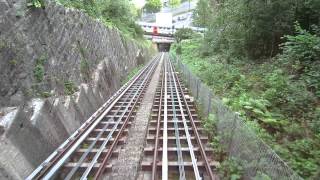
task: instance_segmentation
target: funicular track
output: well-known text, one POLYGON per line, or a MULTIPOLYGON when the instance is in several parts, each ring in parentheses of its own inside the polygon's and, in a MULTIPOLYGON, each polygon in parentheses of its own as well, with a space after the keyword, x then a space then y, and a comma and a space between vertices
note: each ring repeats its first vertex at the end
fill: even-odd
POLYGON ((117 146, 125 141, 127 129, 131 122, 135 118, 136 111, 147 88, 153 73, 157 66, 160 58, 160 54, 131 80, 122 87, 102 106, 76 131, 62 144, 37 168, 26 179, 100 179, 105 170, 109 170, 112 166, 112 158, 117 156, 119 151, 117 146))
POLYGON ((182 83, 180 83, 179 78, 167 55, 165 56, 160 78, 155 96, 150 120, 148 130, 147 141, 144 150, 144 156, 141 165, 142 174, 141 179, 150 179, 155 180, 160 179, 164 180, 169 179, 177 179, 181 180, 188 179, 211 179, 219 179, 213 172, 215 165, 212 150, 208 145, 208 138, 205 134, 196 111, 195 105, 187 90, 182 83))

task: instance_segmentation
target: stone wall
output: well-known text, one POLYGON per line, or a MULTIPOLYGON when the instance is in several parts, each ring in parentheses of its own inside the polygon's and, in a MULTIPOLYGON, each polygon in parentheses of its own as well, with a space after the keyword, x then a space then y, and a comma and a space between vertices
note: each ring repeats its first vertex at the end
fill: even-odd
POLYGON ((31 9, 26 7, 25 1, 21 0, 14 1, 10 0, 1 0, 0 6, 0 108, 0 165, 0 179, 23 179, 38 165, 104 102, 121 86, 121 80, 125 78, 128 72, 138 65, 145 63, 150 57, 149 51, 136 43, 121 36, 117 30, 107 27, 100 22, 89 17, 80 11, 65 8, 52 2, 47 2, 45 9, 31 9), (41 66, 44 74, 40 80, 35 77, 36 66, 41 66), (66 83, 71 83, 75 92, 66 91, 66 83), (41 96, 51 96, 47 98, 35 98, 41 96))
MULTIPOLYGON (((29 95, 34 95, 36 91, 45 92, 49 92, 54 91, 53 94, 63 94, 63 82, 70 81, 78 85, 82 82, 90 82, 93 77, 88 77, 96 68, 101 61, 105 61, 110 70, 109 74, 114 74, 114 72, 126 72, 137 65, 136 55, 138 50, 142 50, 133 41, 129 41, 122 37, 117 30, 111 28, 107 28, 101 23, 89 17, 82 12, 77 10, 68 9, 49 1, 44 9, 38 9, 26 8, 26 3, 22 0, 14 1, 8 0, 0 1, 0 73, 1 77, 0 81, 1 85, 0 92, 0 106, 12 106, 19 105, 29 95), (39 60, 44 59, 44 81, 38 82, 34 76, 34 72, 39 60)), ((126 74, 120 73, 106 82, 110 85, 120 80, 126 74)))

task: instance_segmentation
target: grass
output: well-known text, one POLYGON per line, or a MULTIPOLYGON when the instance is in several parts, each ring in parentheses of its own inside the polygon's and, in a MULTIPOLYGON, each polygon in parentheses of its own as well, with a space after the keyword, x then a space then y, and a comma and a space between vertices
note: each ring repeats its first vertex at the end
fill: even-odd
POLYGON ((124 84, 134 77, 134 76, 138 74, 138 73, 144 66, 145 65, 142 65, 135 67, 127 76, 122 82, 122 84, 124 84))

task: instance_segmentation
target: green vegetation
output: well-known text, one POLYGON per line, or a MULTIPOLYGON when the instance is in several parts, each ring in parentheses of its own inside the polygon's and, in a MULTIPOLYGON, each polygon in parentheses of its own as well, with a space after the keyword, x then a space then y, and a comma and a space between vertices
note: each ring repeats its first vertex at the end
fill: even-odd
POLYGON ((11 66, 16 66, 18 63, 19 62, 15 59, 13 59, 9 61, 9 64, 13 65, 11 66))
POLYGON ((68 80, 64 82, 64 91, 67 95, 71 95, 75 93, 78 89, 76 85, 71 81, 68 80))
POLYGON ((232 57, 244 57, 257 61, 266 58, 274 57, 277 54, 281 52, 279 46, 283 41, 282 37, 285 35, 293 35, 295 31, 294 23, 297 22, 301 25, 301 28, 309 31, 312 33, 316 33, 316 31, 312 30, 312 27, 319 25, 320 7, 320 1, 316 0, 299 0, 295 1, 285 0, 262 1, 256 0, 249 1, 243 0, 226 0, 217 5, 211 1, 206 3, 209 4, 209 8, 197 8, 196 12, 208 10, 203 14, 213 14, 207 18, 210 19, 209 24, 202 24, 209 28, 209 32, 207 33, 206 44, 208 48, 204 50, 210 53, 223 53, 232 57))
POLYGON ((34 76, 37 81, 40 82, 43 80, 44 76, 44 69, 43 65, 39 64, 35 66, 34 71, 34 76))
POLYGON ((65 6, 83 10, 89 15, 95 18, 100 20, 108 26, 116 27, 125 35, 131 38, 138 39, 143 39, 143 32, 139 25, 135 25, 135 21, 138 16, 138 10, 133 6, 129 0, 116 0, 118 1, 112 0, 56 0, 65 6))
POLYGON ((176 7, 180 5, 181 1, 182 0, 169 0, 169 5, 172 7, 176 7))
POLYGON ((45 73, 44 64, 47 58, 45 55, 42 55, 38 60, 37 58, 36 63, 33 71, 34 75, 34 79, 35 78, 37 82, 42 82, 44 78, 45 73))
POLYGON ((221 178, 225 180, 237 180, 241 179, 242 175, 243 175, 242 171, 241 166, 239 163, 239 161, 233 158, 231 158, 223 161, 220 165, 218 169, 218 172, 221 178))
POLYGON ((175 38, 177 42, 181 42, 182 40, 194 38, 199 34, 196 34, 192 29, 188 28, 182 28, 178 30, 177 30, 175 34, 174 35, 175 38))
POLYGON ((143 67, 143 65, 141 65, 136 67, 127 75, 126 80, 125 78, 122 82, 122 84, 124 84, 134 77, 143 67))
POLYGON ((43 91, 45 92, 40 92, 39 95, 44 98, 47 98, 52 96, 53 94, 51 92, 43 91))
POLYGON ((161 0, 147 0, 145 5, 144 8, 145 8, 147 12, 151 13, 155 13, 160 11, 162 7, 162 3, 161 0))
POLYGON ((44 8, 45 7, 44 0, 27 0, 27 7, 40 8, 44 8))
POLYGON ((197 7, 194 11, 193 13, 194 23, 197 26, 208 26, 211 20, 210 17, 212 16, 210 16, 213 12, 212 7, 211 9, 209 2, 208 4, 208 0, 199 0, 197 3, 197 7))
MULTIPOLYGON (((273 148, 282 159, 301 176, 308 179, 317 179, 320 175, 320 58, 320 1, 313 0, 303 1, 278 0, 268 1, 224 0, 217 4, 207 0, 199 0, 196 12, 196 24, 209 28, 203 37, 192 37, 174 45, 172 50, 181 56, 182 61, 196 74, 233 110, 239 112, 241 116, 256 133, 261 138, 273 148), (210 21, 202 21, 204 16, 208 16, 206 20, 210 19, 210 21)), ((212 135, 212 142, 218 152, 221 151, 223 161, 223 148, 217 146, 219 137, 212 135)), ((215 124, 207 119, 209 124, 205 125, 212 129, 215 124)), ((261 179, 269 179, 262 174, 261 179)), ((235 163, 229 163, 230 167, 235 163)), ((242 173, 233 173, 237 175, 242 173)))
POLYGON ((90 61, 87 60, 87 57, 88 53, 86 49, 82 47, 79 41, 78 40, 77 46, 79 50, 81 56, 80 67, 80 73, 82 74, 84 81, 86 81, 87 82, 90 78, 90 61))
POLYGON ((7 42, 3 40, 0 39, 0 50, 1 50, 7 47, 7 42))
POLYGON ((80 71, 83 76, 84 76, 84 77, 86 81, 88 77, 89 79, 90 73, 90 69, 89 62, 87 60, 83 59, 82 59, 80 63, 80 71))
POLYGON ((217 130, 216 123, 217 125, 217 119, 214 114, 209 114, 208 118, 200 118, 202 119, 204 129, 208 135, 211 140, 210 144, 214 150, 215 160, 221 162, 220 166, 218 168, 218 173, 221 178, 221 179, 225 179, 227 180, 231 179, 238 180, 236 179, 241 179, 243 172, 242 166, 241 165, 237 159, 233 158, 228 158, 227 154, 225 151, 226 147, 223 146, 220 142, 221 137, 218 135, 217 130))

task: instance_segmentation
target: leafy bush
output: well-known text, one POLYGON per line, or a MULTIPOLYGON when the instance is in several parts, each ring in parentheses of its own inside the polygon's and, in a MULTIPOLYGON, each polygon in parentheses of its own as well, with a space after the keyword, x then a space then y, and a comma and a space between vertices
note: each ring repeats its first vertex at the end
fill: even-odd
MULTIPOLYGON (((295 25, 296 31, 296 35, 289 35, 285 36, 286 42, 282 44, 283 53, 278 57, 288 64, 292 64, 291 68, 299 75, 301 80, 305 81, 310 91, 314 93, 316 96, 320 97, 320 58, 319 60, 320 54, 320 36, 311 33, 301 28, 298 24, 295 25)), ((314 31, 319 28, 314 25, 314 31)))
POLYGON ((215 134, 216 136, 216 130, 217 132, 216 127, 217 119, 214 114, 209 114, 208 118, 206 119, 205 119, 204 123, 204 127, 205 131, 209 134, 210 137, 214 137, 215 134))
POLYGON ((170 6, 172 7, 176 7, 180 5, 181 1, 182 0, 170 0, 169 3, 170 6))
POLYGON ((37 58, 36 63, 33 71, 34 75, 34 79, 35 78, 37 82, 42 82, 44 78, 45 71, 44 66, 44 64, 47 58, 45 55, 43 55, 38 59, 37 58))
POLYGON ((280 152, 280 155, 288 160, 288 164, 299 174, 304 177, 316 177, 316 175, 319 165, 319 158, 320 153, 318 149, 319 149, 319 145, 317 145, 316 141, 309 138, 303 138, 305 139, 301 139, 290 142, 285 142, 284 147, 290 151, 291 152, 280 152))
POLYGON ((181 46, 182 45, 177 45, 176 48, 175 52, 180 55, 182 53, 181 46))
POLYGON ((284 72, 278 69, 272 72, 267 74, 264 80, 265 82, 265 86, 266 90, 263 94, 264 97, 271 102, 273 102, 273 105, 278 108, 280 107, 283 113, 287 112, 291 117, 300 117, 306 112, 311 109, 315 99, 313 95, 308 91, 306 86, 303 81, 292 81, 289 76, 284 74, 284 72))
POLYGON ((258 172, 256 176, 255 175, 254 180, 272 180, 269 176, 261 172, 258 172))
POLYGON ((64 84, 64 90, 67 95, 71 95, 75 93, 78 89, 72 81, 65 81, 64 84))
POLYGON ((15 66, 19 63, 18 62, 16 59, 13 59, 9 61, 9 63, 10 65, 15 66))
POLYGON ((44 77, 44 69, 43 65, 39 64, 35 66, 34 71, 34 76, 37 81, 38 82, 39 82, 43 81, 44 77))
POLYGON ((28 0, 27 3, 28 8, 29 7, 40 8, 44 8, 45 7, 44 0, 28 0))
POLYGON ((238 180, 242 178, 243 173, 243 169, 240 163, 239 164, 239 160, 232 158, 231 158, 222 162, 220 166, 218 168, 218 173, 221 179, 226 180, 238 180))
POLYGON ((198 26, 205 27, 209 26, 211 19, 212 16, 209 16, 213 13, 212 9, 213 9, 211 2, 210 2, 207 0, 198 0, 196 8, 193 13, 194 24, 198 26))
POLYGON ((174 35, 174 36, 177 41, 178 42, 179 42, 186 39, 190 39, 196 35, 196 34, 192 29, 188 28, 183 28, 178 30, 177 30, 174 35))
POLYGON ((87 60, 83 59, 80 61, 80 71, 83 76, 84 76, 85 80, 87 80, 89 78, 90 74, 90 69, 89 62, 87 60))
POLYGON ((198 16, 196 16, 196 22, 200 24, 205 24, 209 28, 206 38, 206 50, 212 54, 218 52, 227 54, 232 57, 247 57, 253 60, 259 60, 260 58, 273 57, 280 52, 279 45, 284 41, 280 38, 287 34, 292 34, 294 31, 293 23, 297 21, 303 24, 303 29, 311 29, 311 24, 320 25, 320 21, 318 17, 320 16, 320 5, 319 1, 313 0, 308 1, 298 0, 295 2, 288 0, 261 1, 257 0, 253 0, 249 1, 245 0, 231 0, 219 1, 219 5, 215 5, 211 8, 205 8, 213 1, 207 0, 200 0, 196 12, 200 12, 198 16), (197 18, 200 14, 204 18, 197 18))
MULTIPOLYGON (((294 1, 286 0, 260 1, 256 0, 227 0, 221 1, 199 0, 194 15, 196 24, 209 28, 203 39, 189 36, 178 44, 174 45, 172 50, 180 54, 183 62, 205 83, 233 110, 239 112, 250 128, 261 138, 266 142, 300 175, 305 178, 318 179, 320 174, 320 127, 320 57, 320 1, 316 0, 305 1, 301 0, 294 1)), ((236 163, 228 162, 219 156, 219 160, 223 161, 222 167, 226 166, 225 171, 221 168, 223 177, 239 179, 236 163)), ((220 137, 208 131, 211 138, 211 143, 218 155, 223 153, 224 147, 219 146, 220 137)), ((204 124, 206 129, 214 129, 214 122, 210 116, 204 124)), ((271 179, 259 171, 254 179, 271 179)), ((244 166, 250 166, 250 162, 243 162, 244 166)))
POLYGON ((93 0, 85 0, 87 1, 79 0, 57 0, 65 6, 84 10, 88 14, 93 17, 99 19, 107 25, 110 26, 114 26, 118 28, 122 33, 128 36, 133 38, 140 39, 143 37, 143 32, 140 27, 135 25, 135 21, 138 16, 137 11, 131 3, 130 1, 126 0, 101 0, 97 1, 93 0))
POLYGON ((286 42, 282 44, 283 54, 282 52, 281 58, 285 59, 292 62, 299 61, 306 65, 311 62, 314 61, 319 61, 320 53, 320 37, 312 34, 306 30, 302 29, 299 24, 296 24, 295 27, 296 31, 296 35, 288 35, 284 36, 286 40, 286 42))
POLYGON ((147 0, 147 1, 144 7, 145 8, 147 12, 154 13, 159 12, 161 10, 162 6, 162 2, 159 0, 147 0))
POLYGON ((143 65, 141 65, 136 67, 127 75, 126 80, 125 78, 122 82, 122 84, 124 84, 134 77, 143 67, 143 65))
MULTIPOLYGON (((269 60, 263 63, 258 63, 243 59, 233 59, 229 61, 221 54, 202 57, 199 51, 202 47, 201 40, 192 38, 173 45, 171 50, 175 53, 179 48, 181 52, 180 56, 184 64, 188 65, 192 72, 199 76, 202 81, 211 87, 214 92, 223 98, 223 101, 235 111, 239 112, 243 118, 247 121, 247 124, 257 135, 274 148, 277 153, 295 170, 303 177, 316 177, 316 172, 315 168, 320 166, 317 154, 320 153, 319 149, 320 139, 319 116, 320 118, 319 102, 313 93, 313 88, 317 82, 317 67, 314 60, 308 69, 313 69, 313 74, 307 79, 308 74, 292 68, 296 67, 300 68, 299 63, 285 59, 281 56, 269 60), (306 137, 310 137, 307 142, 303 141, 306 137), (302 143, 305 147, 299 150, 302 143), (302 167, 303 163, 307 165, 302 167)), ((219 145, 220 137, 214 134, 215 125, 215 118, 211 115, 203 125, 211 138, 211 144, 214 149, 217 159, 223 162, 225 158, 225 148, 219 145)), ((258 174, 256 179, 262 178, 269 179, 264 174, 258 174)))
POLYGON ((40 96, 44 98, 47 98, 52 96, 53 94, 51 92, 43 91, 45 92, 40 92, 40 96))

